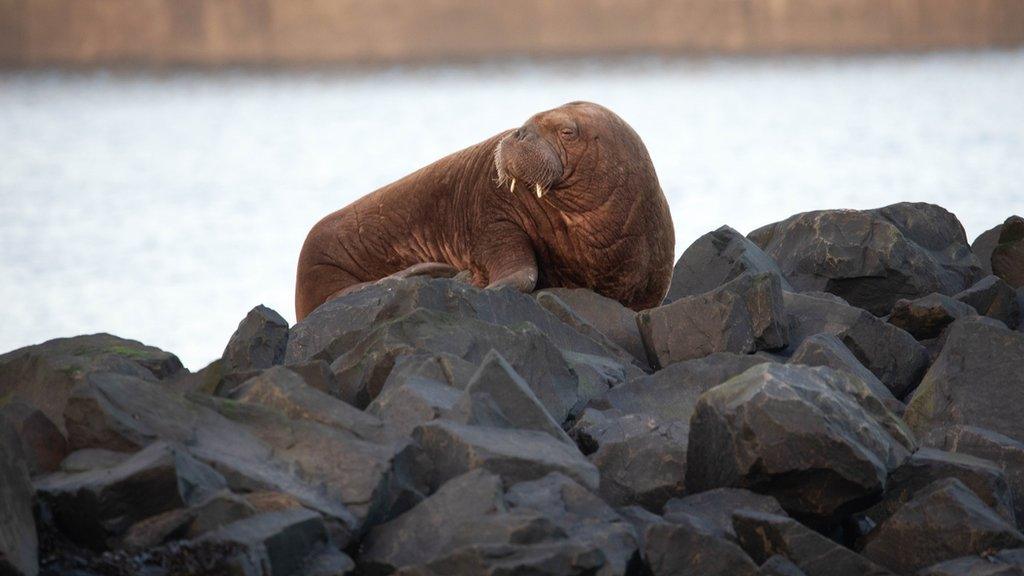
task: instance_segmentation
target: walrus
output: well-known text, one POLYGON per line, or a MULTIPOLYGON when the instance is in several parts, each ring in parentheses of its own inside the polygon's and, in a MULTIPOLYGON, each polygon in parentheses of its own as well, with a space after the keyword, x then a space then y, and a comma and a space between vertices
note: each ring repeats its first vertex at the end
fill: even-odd
POLYGON ((534 115, 518 128, 508 130, 441 159, 367 195, 318 221, 309 232, 298 259, 295 302, 298 321, 326 301, 388 276, 451 276, 466 270, 473 285, 490 289, 508 287, 525 292, 548 287, 588 288, 638 311, 661 304, 668 288, 673 267, 674 231, 669 209, 645 145, 633 129, 612 111, 595 103, 574 102, 534 115))

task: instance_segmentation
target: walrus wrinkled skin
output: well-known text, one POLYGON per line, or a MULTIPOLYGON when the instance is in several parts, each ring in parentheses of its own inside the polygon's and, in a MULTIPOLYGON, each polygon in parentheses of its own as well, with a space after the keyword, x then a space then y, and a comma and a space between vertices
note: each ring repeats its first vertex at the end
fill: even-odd
POLYGON ((659 305, 667 291, 673 266, 674 232, 669 209, 646 148, 632 128, 611 111, 594 103, 574 102, 533 116, 525 124, 441 159, 323 218, 310 230, 299 256, 296 287, 296 313, 299 321, 326 300, 387 276, 450 276, 467 269, 475 286, 493 288, 509 286, 524 292, 547 287, 586 287, 638 311, 659 305))

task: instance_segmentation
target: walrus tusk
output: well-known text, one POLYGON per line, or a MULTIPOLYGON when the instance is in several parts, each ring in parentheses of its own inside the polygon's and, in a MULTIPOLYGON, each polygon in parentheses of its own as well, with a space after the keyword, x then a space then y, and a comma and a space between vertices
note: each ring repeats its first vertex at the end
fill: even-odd
POLYGON ((516 179, 512 177, 510 187, 510 192, 514 193, 515 183, 516 185, 516 179))
POLYGON ((544 190, 540 184, 539 183, 535 185, 535 189, 536 195, 538 199, 542 197, 543 196, 545 191, 544 190))

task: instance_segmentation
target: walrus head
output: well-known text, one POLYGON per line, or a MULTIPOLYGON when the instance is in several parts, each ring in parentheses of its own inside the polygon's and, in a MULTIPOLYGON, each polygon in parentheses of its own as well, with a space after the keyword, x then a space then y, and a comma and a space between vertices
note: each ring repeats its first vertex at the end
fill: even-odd
POLYGON ((657 180, 645 148, 638 135, 618 116, 606 108, 590 102, 574 102, 536 114, 518 128, 509 132, 499 141, 494 154, 498 185, 514 193, 518 190, 527 191, 561 205, 567 203, 578 209, 601 204, 609 192, 627 187, 626 182, 638 176, 649 186, 657 187, 657 180), (586 193, 586 198, 580 195, 581 190, 586 193))

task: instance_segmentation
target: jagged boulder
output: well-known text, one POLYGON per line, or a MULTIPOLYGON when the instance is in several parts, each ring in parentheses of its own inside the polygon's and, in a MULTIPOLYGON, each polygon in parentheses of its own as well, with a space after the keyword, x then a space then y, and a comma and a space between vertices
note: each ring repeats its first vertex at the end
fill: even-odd
POLYGON ((754 243, 729 226, 722 226, 716 230, 703 235, 686 249, 674 266, 671 284, 663 304, 670 303, 682 298, 711 291, 742 275, 755 275, 763 273, 772 273, 780 276, 782 290, 793 291, 792 287, 784 278, 777 264, 754 243))
POLYGON ((792 365, 764 364, 753 368, 702 395, 691 420, 686 479, 687 489, 696 492, 722 487, 739 487, 774 496, 789 513, 828 519, 863 500, 879 494, 884 490, 887 475, 909 456, 907 449, 868 411, 833 380, 837 373, 828 369, 792 365))
POLYGON ((880 316, 888 313, 899 298, 913 299, 935 292, 948 295, 956 294, 971 285, 983 275, 981 265, 970 249, 962 226, 955 216, 939 206, 922 203, 900 203, 872 210, 825 210, 802 213, 751 232, 748 237, 776 262, 790 283, 799 291, 821 291, 836 294, 851 304, 880 316))
POLYGON ((37 531, 33 513, 33 489, 21 443, 15 430, 4 418, 0 416, 0 519, 0 573, 16 576, 36 576, 39 568, 37 531))
POLYGON ((733 514, 733 526, 741 546, 755 561, 764 562, 773 556, 780 555, 788 559, 808 576, 894 576, 889 570, 850 550, 792 519, 787 517, 748 510, 739 510, 733 514))
POLYGON ((682 516, 670 523, 658 523, 650 525, 644 533, 643 557, 652 574, 656 576, 696 576, 717 574, 735 576, 755 576, 758 572, 758 566, 738 545, 719 536, 705 524, 694 518, 682 516))
POLYGON ((410 436, 415 428, 421 424, 448 415, 463 396, 462 390, 477 368, 470 363, 453 356, 443 355, 421 355, 403 356, 397 360, 380 394, 371 402, 365 411, 380 417, 397 437, 410 436))
MULTIPOLYGON (((638 366, 647 367, 647 357, 641 336, 636 323, 636 312, 624 306, 617 301, 603 296, 587 289, 547 288, 537 293, 536 298, 540 304, 564 321, 568 320, 558 313, 563 305, 568 307, 577 318, 591 327, 619 347, 630 353, 637 361, 638 366)), ((587 326, 574 326, 577 330, 589 335, 587 326)))
POLYGON ((1002 230, 1003 224, 1000 224, 987 230, 979 235, 971 244, 971 248, 980 263, 981 267, 986 275, 992 275, 991 262, 992 251, 999 242, 999 237, 1002 230))
POLYGON ((902 399, 916 386, 927 369, 929 362, 928 351, 908 333, 871 315, 865 311, 848 305, 837 298, 821 294, 801 294, 785 293, 783 297, 787 315, 791 349, 799 346, 805 339, 821 333, 832 333, 852 352, 854 356, 884 384, 897 399, 902 399))
POLYGON ((676 362, 698 358, 717 352, 753 353, 760 350, 774 350, 784 348, 788 343, 781 285, 778 275, 764 273, 756 275, 739 277, 713 291, 680 299, 669 304, 643 311, 636 316, 652 366, 659 369, 676 362))
POLYGON ((974 555, 947 561, 929 567, 918 572, 918 576, 1021 576, 1024 572, 1024 547, 1010 550, 1004 550, 990 554, 974 555))
POLYGON ((933 293, 927 296, 913 300, 902 299, 897 301, 888 319, 890 323, 906 331, 919 340, 923 340, 938 337, 945 328, 957 319, 978 314, 974 308, 949 296, 933 293))
POLYGON ((230 339, 222 355, 224 371, 228 373, 265 369, 283 362, 289 331, 288 322, 275 311, 262 305, 258 305, 252 309, 240 323, 230 339))
POLYGON ((928 371, 909 403, 905 415, 906 421, 917 434, 923 435, 934 429, 959 424, 988 428, 1020 441, 1024 440, 1024 421, 1019 417, 1024 402, 1024 334, 982 322, 958 321, 951 328, 942 352, 928 371))
POLYGON ((733 488, 719 488, 670 500, 665 505, 663 515, 668 522, 680 522, 686 518, 697 518, 706 524, 717 537, 737 541, 737 536, 733 526, 733 514, 740 510, 746 510, 782 516, 788 515, 773 497, 754 493, 748 490, 733 488))
POLYGON ((895 398, 890 390, 850 352, 849 348, 835 335, 825 332, 808 337, 798 346, 789 359, 788 363, 810 366, 821 366, 844 372, 862 381, 878 400, 895 414, 902 414, 905 408, 903 404, 895 398))
POLYGON ((0 405, 0 418, 6 419, 13 427, 23 448, 29 472, 32 476, 55 471, 68 452, 67 442, 55 424, 39 409, 17 400, 0 405))
POLYGON ((991 265, 992 273, 1002 279, 1012 287, 1017 288, 1024 287, 1024 218, 1017 216, 1011 216, 1004 223, 1001 229, 997 245, 993 247, 991 255, 991 265))
POLYGON ((922 444, 959 454, 970 455, 993 463, 1003 470, 1011 492, 1017 526, 1024 526, 1024 444, 1001 434, 982 428, 960 425, 934 429, 922 438, 922 444))
POLYGON ((18 349, 0 356, 0 398, 22 401, 41 410, 64 433, 63 413, 65 404, 73 388, 93 373, 108 372, 123 374, 152 381, 179 376, 184 370, 177 356, 153 347, 107 334, 93 335, 54 339, 41 344, 18 349))
POLYGON ((993 275, 984 278, 954 296, 955 300, 971 306, 981 315, 998 320, 1011 329, 1020 327, 1023 312, 1016 291, 1002 279, 993 275))
POLYGON ((957 479, 949 478, 935 482, 899 508, 878 528, 867 536, 863 548, 863 555, 901 574, 912 574, 921 569, 942 561, 993 550, 1024 546, 1024 535, 982 502, 973 492, 957 479))

